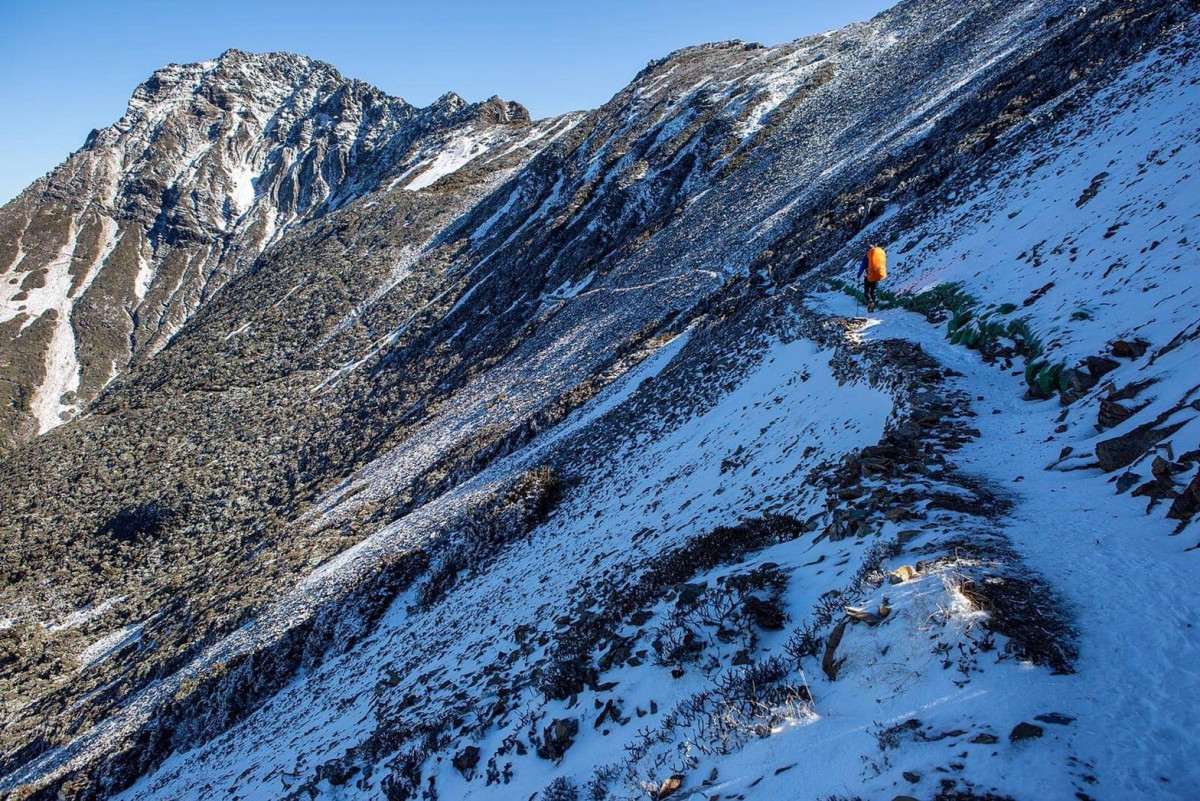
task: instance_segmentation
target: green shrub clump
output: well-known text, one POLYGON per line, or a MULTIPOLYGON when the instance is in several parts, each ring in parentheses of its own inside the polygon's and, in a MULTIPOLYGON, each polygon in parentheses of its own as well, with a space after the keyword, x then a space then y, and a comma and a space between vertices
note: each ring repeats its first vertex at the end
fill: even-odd
MULTIPOLYGON (((878 293, 881 305, 890 308, 901 308, 921 314, 932 322, 946 321, 946 335, 952 343, 977 350, 988 360, 1020 357, 1026 361, 1025 380, 1031 398, 1051 398, 1055 393, 1068 391, 1064 363, 1050 363, 1042 358, 1045 351, 1042 337, 1032 329, 1028 317, 1008 318, 1019 306, 1008 302, 986 309, 957 282, 946 282, 921 293, 900 295, 880 289, 878 293)), ((835 279, 830 285, 863 301, 863 293, 858 287, 835 279)), ((1076 312, 1071 319, 1090 319, 1086 312, 1076 312)))

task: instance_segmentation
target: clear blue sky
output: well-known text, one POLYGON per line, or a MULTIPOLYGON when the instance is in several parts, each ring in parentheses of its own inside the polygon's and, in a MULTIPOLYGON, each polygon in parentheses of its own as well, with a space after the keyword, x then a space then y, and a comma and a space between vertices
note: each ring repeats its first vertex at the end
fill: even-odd
POLYGON ((118 120, 134 88, 161 65, 207 60, 232 47, 253 52, 290 51, 328 61, 349 77, 360 78, 420 106, 451 90, 474 102, 495 94, 524 103, 535 117, 597 107, 622 88, 647 62, 680 47, 728 38, 776 44, 869 18, 897 0, 592 0, 510 0, 506 2, 409 0, 295 0, 290 2, 243 0, 0 0, 0 205, 81 146, 88 132, 118 120))

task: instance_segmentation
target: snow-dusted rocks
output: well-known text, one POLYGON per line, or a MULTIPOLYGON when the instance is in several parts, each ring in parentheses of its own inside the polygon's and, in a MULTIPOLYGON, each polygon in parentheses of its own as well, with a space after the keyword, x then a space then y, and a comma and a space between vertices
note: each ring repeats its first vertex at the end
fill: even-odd
POLYGON ((358 81, 346 79, 327 64, 287 53, 256 55, 230 50, 214 61, 162 68, 135 90, 124 117, 110 127, 93 132, 81 150, 1 210, 0 303, 1 346, 14 353, 2 367, 8 402, 0 420, 0 453, 79 414, 110 381, 156 354, 193 315, 230 280, 247 270, 263 250, 299 223, 346 204, 394 177, 418 170, 426 153, 446 153, 421 175, 421 188, 495 148, 518 148, 520 137, 536 135, 522 106, 495 98, 474 106, 451 94, 421 110, 358 81))
MULTIPOLYGON (((1196 231, 1196 10, 1177 2, 957 2, 921 0, 851 28, 774 47, 728 42, 682 50, 650 65, 600 110, 532 123, 503 100, 472 107, 450 94, 424 111, 372 104, 344 84, 257 142, 291 159, 246 184, 214 166, 139 240, 135 256, 237 236, 263 207, 299 215, 195 310, 166 346, 110 382, 86 414, 35 439, 0 462, 0 687, 0 792, 89 797, 486 798, 800 797, 1188 797, 1200 791, 1195 728, 1195 541, 1197 305, 1187 262, 1196 231), (863 319, 843 278, 872 238, 887 242, 893 272, 879 313, 863 319), (342 122, 356 114, 398 127, 391 141, 342 122), (1112 440, 1128 445, 1110 473, 1100 461, 1112 440)), ((24 335, 49 338, 70 291, 74 247, 22 219, 2 258, 49 253, 46 272, 17 280, 39 312, 24 335)), ((211 69, 170 68, 134 102, 140 120, 211 69)), ((128 285, 152 298, 168 266, 133 260, 128 285)), ((191 154, 193 132, 162 111, 166 146, 191 154)), ((62 230, 99 242, 105 225, 67 214, 62 230)), ((235 108, 245 94, 231 78, 201 104, 235 108)), ((37 352, 33 363, 69 382, 72 368, 37 352)), ((229 54, 228 70, 267 70, 253 58, 229 54)), ((43 416, 72 400, 39 395, 43 416)))

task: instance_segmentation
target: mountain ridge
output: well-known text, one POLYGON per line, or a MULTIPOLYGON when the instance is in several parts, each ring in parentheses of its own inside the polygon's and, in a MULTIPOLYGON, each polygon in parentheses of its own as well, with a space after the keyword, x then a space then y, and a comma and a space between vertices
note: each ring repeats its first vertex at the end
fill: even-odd
MULTIPOLYGON (((774 48, 690 47, 647 69, 599 111, 549 122, 472 158, 479 132, 449 133, 380 187, 291 231, 198 311, 167 349, 109 385, 89 414, 38 439, 0 465, 0 499, 9 510, 2 616, 43 649, 39 663, 14 650, 3 691, 14 723, 0 761, 3 791, 151 797, 189 792, 408 798, 422 796, 661 797, 671 786, 764 797, 845 792, 1026 796, 1042 781, 1056 793, 1168 794, 1198 779, 1170 737, 1188 708, 1165 709, 1145 748, 1119 722, 1139 699, 1117 685, 1122 662, 1095 652, 1111 602, 1055 559, 1058 548, 1089 570, 1129 559, 1177 593, 1194 573, 1165 533, 1187 514, 1196 430, 1184 365, 1197 312, 1181 281, 1184 254, 1159 247, 1193 231, 1187 191, 1195 13, 1173 3, 1025 3, 977 8, 925 0, 845 31, 774 48), (837 274, 875 237, 891 243, 894 295, 879 318, 861 319, 837 274), (1170 151, 1137 131, 1141 117, 1164 129, 1170 151), (1168 763, 1171 788, 1137 768, 1168 763), (1063 542, 1038 527, 1059 509, 1063 542), (1091 549, 1091 527, 1109 526, 1106 549, 1091 549), (872 73, 892 75, 881 104, 872 73)), ((1161 648, 1180 615, 1143 626, 1161 648)), ((1152 687, 1166 687, 1162 667, 1137 659, 1152 687)), ((1131 619, 1156 599, 1138 589, 1131 619)))
POLYGON ((3 381, 9 401, 0 424, 0 449, 6 450, 80 412, 111 379, 157 352, 214 292, 243 270, 285 230, 371 190, 428 142, 456 130, 532 124, 524 108, 495 98, 471 105, 450 94, 421 110, 307 57, 275 53, 256 56, 232 49, 213 61, 163 67, 135 89, 126 114, 114 124, 91 134, 83 148, 0 210, 6 245, 0 256, 9 289, 4 315, 10 352, 3 381))

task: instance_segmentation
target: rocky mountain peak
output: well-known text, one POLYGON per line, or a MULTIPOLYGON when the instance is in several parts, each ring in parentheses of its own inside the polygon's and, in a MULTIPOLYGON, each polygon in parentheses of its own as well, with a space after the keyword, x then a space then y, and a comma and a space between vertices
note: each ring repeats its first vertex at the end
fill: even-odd
POLYGON ((0 274, 15 273, 0 300, 10 300, 0 320, 19 319, 16 341, 7 345, 21 353, 0 369, 13 396, 0 413, 0 452, 77 414, 109 381, 160 350, 203 304, 292 227, 353 201, 385 179, 425 160, 437 165, 426 181, 489 150, 486 143, 475 142, 448 160, 436 161, 441 148, 461 145, 452 132, 459 127, 530 122, 523 107, 497 99, 473 106, 451 92, 423 111, 362 81, 347 79, 327 63, 289 53, 251 53, 229 49, 214 60, 161 67, 134 90, 125 114, 115 124, 91 133, 82 150, 0 212, 0 227, 9 247, 0 251, 0 274))
POLYGON ((531 116, 526 108, 518 103, 504 100, 497 95, 479 103, 470 103, 455 92, 448 92, 422 111, 432 118, 444 120, 458 119, 463 120, 476 120, 487 125, 518 125, 531 123, 531 116))
POLYGON ((452 91, 446 93, 439 98, 432 104, 432 108, 452 112, 460 111, 468 106, 468 102, 456 93, 452 91))
POLYGON ((494 95, 481 105, 481 119, 498 124, 522 124, 530 122, 531 118, 529 111, 522 105, 518 103, 504 100, 498 96, 494 95))
POLYGON ((123 131, 131 130, 140 123, 157 124, 173 111, 198 112, 197 101, 206 101, 225 111, 238 112, 255 109, 275 109, 293 93, 307 88, 331 92, 350 83, 331 65, 303 56, 282 52, 256 54, 229 49, 216 59, 188 64, 171 64, 157 70, 133 92, 126 115, 114 126, 123 131))

